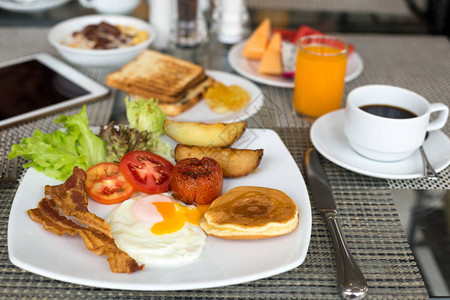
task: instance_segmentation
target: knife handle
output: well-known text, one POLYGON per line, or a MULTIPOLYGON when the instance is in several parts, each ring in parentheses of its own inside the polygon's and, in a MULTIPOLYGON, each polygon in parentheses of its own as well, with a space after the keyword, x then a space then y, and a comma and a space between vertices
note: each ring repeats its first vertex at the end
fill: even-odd
POLYGON ((330 210, 328 211, 323 211, 326 220, 330 230, 334 245, 336 254, 338 279, 342 292, 342 297, 345 299, 362 299, 367 295, 368 289, 367 281, 354 260, 352 255, 349 250, 343 234, 340 227, 338 213, 336 210, 330 210))

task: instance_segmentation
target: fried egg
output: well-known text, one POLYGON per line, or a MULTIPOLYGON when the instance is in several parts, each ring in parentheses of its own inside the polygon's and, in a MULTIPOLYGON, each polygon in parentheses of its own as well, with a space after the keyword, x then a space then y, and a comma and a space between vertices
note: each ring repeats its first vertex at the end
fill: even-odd
POLYGON ((138 198, 133 198, 123 202, 105 219, 111 226, 111 232, 117 247, 126 252, 140 264, 145 264, 149 267, 156 266, 177 266, 186 264, 195 260, 199 257, 206 242, 206 235, 198 224, 207 207, 185 206, 167 195, 148 195, 138 198))

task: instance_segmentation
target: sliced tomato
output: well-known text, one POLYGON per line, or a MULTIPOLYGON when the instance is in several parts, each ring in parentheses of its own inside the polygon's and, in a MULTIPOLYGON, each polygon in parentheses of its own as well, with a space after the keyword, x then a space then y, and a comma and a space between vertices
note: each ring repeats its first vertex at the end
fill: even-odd
POLYGON ((86 189, 91 198, 100 203, 105 204, 113 204, 121 202, 131 197, 135 190, 133 186, 128 182, 120 171, 120 167, 118 163, 112 163, 107 162, 103 163, 100 163, 93 166, 86 171, 87 178, 85 184, 86 189))
POLYGON ((137 190, 144 193, 153 194, 167 192, 169 189, 169 176, 174 166, 169 161, 162 157, 151 152, 138 150, 136 151, 131 151, 123 156, 120 162, 120 170, 131 185, 137 190))

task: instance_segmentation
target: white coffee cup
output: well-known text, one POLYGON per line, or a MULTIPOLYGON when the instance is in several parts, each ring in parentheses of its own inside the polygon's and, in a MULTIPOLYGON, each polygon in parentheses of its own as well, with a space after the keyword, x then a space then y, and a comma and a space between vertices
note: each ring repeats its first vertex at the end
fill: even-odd
POLYGON ((128 14, 132 12, 139 4, 141 0, 79 0, 80 4, 85 7, 95 9, 98 13, 103 14, 128 14))
POLYGON ((369 85, 357 88, 351 91, 347 97, 345 113, 344 133, 353 149, 361 155, 374 160, 383 161, 395 161, 403 159, 409 156, 423 144, 427 131, 438 130, 446 124, 450 108, 441 103, 430 103, 424 98, 418 94, 402 88, 384 85, 369 85), (413 117, 399 119, 376 115, 365 111, 361 107, 374 105, 396 107, 413 113, 413 117), (430 113, 439 113, 434 120, 430 121, 430 113))

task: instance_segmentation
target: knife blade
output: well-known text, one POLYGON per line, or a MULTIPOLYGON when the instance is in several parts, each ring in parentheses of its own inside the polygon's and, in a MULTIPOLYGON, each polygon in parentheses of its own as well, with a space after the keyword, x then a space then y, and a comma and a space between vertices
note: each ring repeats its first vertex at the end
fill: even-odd
POLYGON ((305 154, 305 162, 306 166, 308 183, 311 191, 312 197, 319 211, 323 214, 331 233, 336 255, 338 281, 344 299, 361 299, 365 298, 368 292, 368 285, 366 280, 356 263, 348 248, 347 244, 339 223, 339 217, 332 191, 320 161, 319 155, 316 149, 312 147, 308 149, 305 154))

